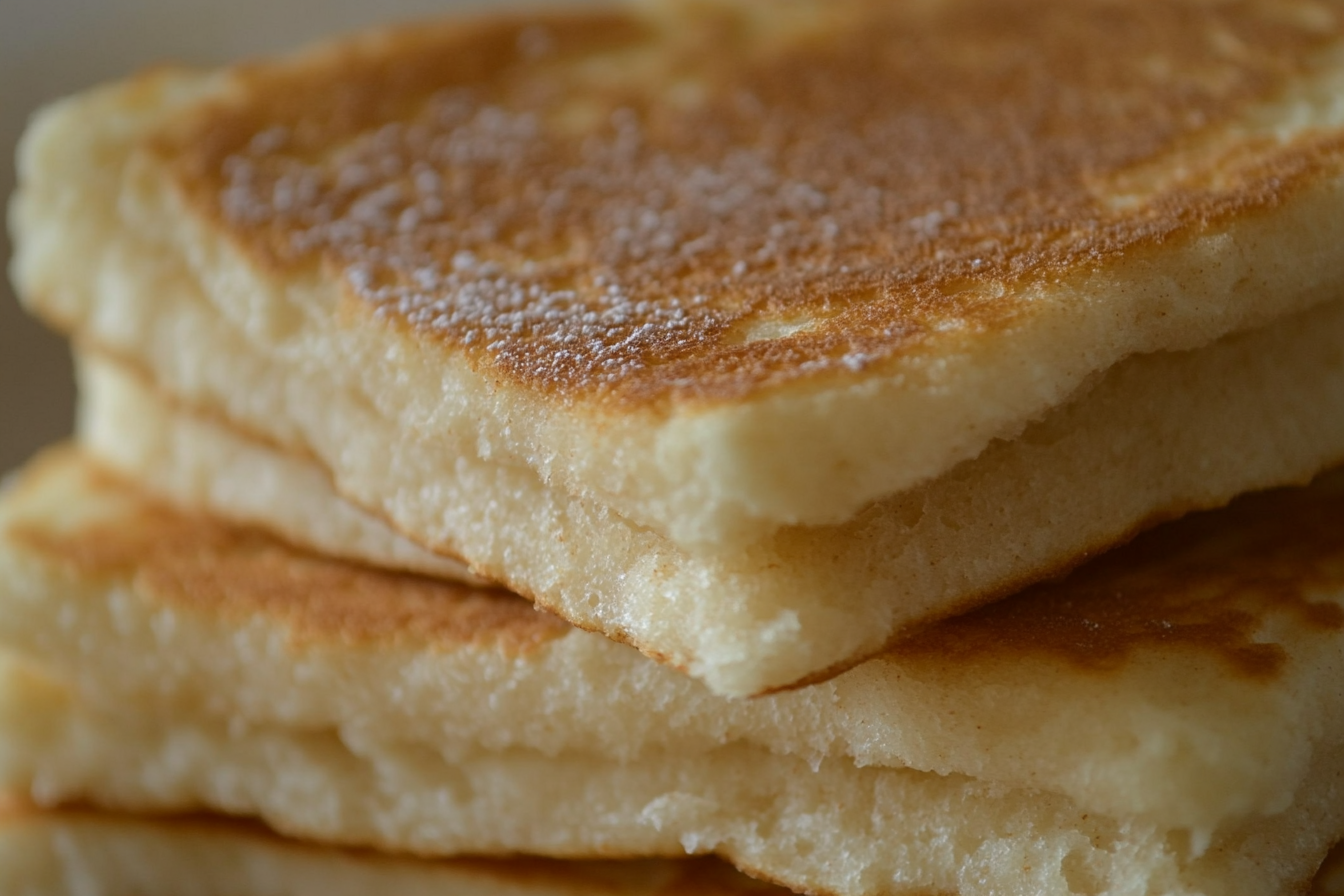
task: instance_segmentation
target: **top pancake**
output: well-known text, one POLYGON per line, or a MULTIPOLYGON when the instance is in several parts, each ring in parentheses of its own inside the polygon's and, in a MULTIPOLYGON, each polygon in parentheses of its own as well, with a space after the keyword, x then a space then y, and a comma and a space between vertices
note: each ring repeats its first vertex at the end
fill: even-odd
MULTIPOLYGON (((206 295, 267 351, 316 350, 336 382, 355 380, 353 344, 401 374, 405 395, 362 386, 377 409, 427 432, 457 424, 458 402, 480 433, 482 454, 532 467, 545 479, 691 548, 744 546, 786 525, 841 523, 869 502, 937 476, 1067 399, 1091 375, 1134 353, 1190 348, 1327 300, 1344 280, 1341 112, 1344 16, 1335 2, 1119 3, 1064 0, 954 0, 919 3, 688 4, 525 18, 499 16, 376 33, 207 77, 147 75, 136 108, 116 111, 134 145, 127 176, 146 193, 122 224, 173 245, 206 295)), ((116 340, 85 325, 88 282, 61 262, 56 234, 77 229, 48 182, 51 131, 33 137, 17 212, 19 284, 43 314, 104 343, 116 340)))
POLYGON ((1028 289, 1223 219, 1278 205, 1287 193, 1340 163, 1340 134, 1309 134, 1285 147, 1265 134, 1242 137, 1248 106, 1273 99, 1312 70, 1308 60, 1344 35, 1344 17, 1316 6, 994 2, 865 5, 789 25, 730 13, 676 19, 665 29, 621 15, 495 21, 394 33, 333 48, 289 66, 242 68, 233 95, 164 135, 156 146, 200 211, 247 246, 253 259, 288 275, 320 266, 341 276, 349 292, 499 378, 551 396, 638 407, 723 404, 802 380, 833 386, 870 377, 898 355, 945 352, 961 332, 988 340, 1026 313, 1028 289))

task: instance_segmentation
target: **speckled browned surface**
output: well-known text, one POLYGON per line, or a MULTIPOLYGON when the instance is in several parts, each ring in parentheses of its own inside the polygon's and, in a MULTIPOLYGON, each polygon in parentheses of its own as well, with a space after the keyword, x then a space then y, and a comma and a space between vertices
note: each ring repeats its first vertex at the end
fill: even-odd
POLYGON ((63 450, 46 454, 26 477, 24 489, 40 488, 42 476, 86 476, 88 495, 124 502, 116 516, 71 527, 47 520, 17 520, 4 533, 14 544, 82 577, 122 579, 148 600, 208 613, 240 624, 259 615, 282 624, 295 642, 404 643, 419 647, 487 646, 522 655, 570 630, 567 624, 509 592, 471 587, 440 580, 379 570, 303 552, 261 532, 227 525, 202 516, 179 512, 145 498, 119 479, 79 460, 73 451, 63 450))
MULTIPOLYGON (((143 67, 164 63, 218 64, 258 53, 279 52, 316 37, 467 6, 462 0, 384 0, 376 5, 363 0, 242 0, 226 5, 191 5, 169 0, 7 0, 0 33, 0 202, 7 201, 14 187, 13 158, 18 135, 41 105, 94 84, 125 76, 143 67)), ((21 311, 6 277, 0 272, 0 471, 12 470, 43 445, 69 434, 74 414, 74 387, 68 352, 61 339, 21 311)), ((506 3, 531 7, 567 2, 563 0, 482 0, 495 9, 506 3)), ((0 267, 8 265, 11 249, 7 232, 0 226, 0 267)))
POLYGON ((1099 266, 1231 216, 1274 206, 1302 179, 1344 161, 1340 134, 1313 134, 1288 145, 1226 136, 1247 109, 1278 97, 1344 29, 1344 11, 1330 2, 1114 3, 1097 0, 961 0, 937 4, 854 4, 806 31, 767 31, 725 14, 687 18, 675 32, 612 13, 530 20, 494 19, 392 32, 283 65, 250 67, 239 76, 238 93, 157 142, 191 197, 265 264, 292 269, 314 265, 343 279, 353 299, 506 379, 553 394, 635 404, 734 399, 802 378, 854 378, 901 355, 991 333, 1030 312, 1021 290, 1099 266))

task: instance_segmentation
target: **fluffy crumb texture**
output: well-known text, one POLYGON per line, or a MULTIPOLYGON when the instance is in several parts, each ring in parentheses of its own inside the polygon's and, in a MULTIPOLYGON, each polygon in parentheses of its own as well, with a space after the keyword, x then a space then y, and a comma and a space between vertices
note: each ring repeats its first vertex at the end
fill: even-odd
POLYGON ((187 413, 127 367, 98 356, 75 353, 81 374, 78 422, 85 444, 105 462, 134 476, 175 504, 270 532, 287 541, 327 555, 393 570, 479 585, 489 585, 456 560, 418 546, 381 519, 340 498, 325 470, 307 458, 289 454, 207 418, 187 413))
POLYGON ((1338 687, 1344 655, 1344 480, 1262 495, 1158 529, 1062 580, 928 629, 905 646, 825 683, 755 700, 729 700, 609 639, 569 627, 508 593, 343 564, 290 547, 262 533, 171 510, 66 448, 41 457, 0 502, 0 646, 20 658, 0 712, 0 783, 45 805, 88 803, 133 810, 214 811, 254 817, 300 838, 429 854, 525 852, 567 858, 713 853, 796 890, 841 894, 1287 894, 1306 881, 1344 828, 1344 720, 1338 687))
POLYGON ((0 815, 0 889, 8 896, 299 896, 306 893, 333 896, 652 896, 785 896, 788 892, 748 878, 713 860, 564 862, 537 859, 432 861, 328 848, 281 839, 260 827, 200 816, 151 818, 80 812, 47 813, 21 809, 0 815))
MULTIPOLYGON (((578 626, 612 635, 699 677, 719 693, 744 694, 828 674, 882 649, 894 634, 931 615, 1003 592, 1077 562, 1076 552, 1101 549, 1157 518, 1224 502, 1241 490, 1304 479, 1344 453, 1344 303, 1334 303, 1197 351, 1138 357, 1105 374, 1084 396, 927 486, 871 507, 849 525, 788 529, 745 552, 711 557, 691 553, 605 510, 564 496, 514 466, 456 464, 455 477, 426 490, 421 473, 435 464, 429 446, 413 451, 405 438, 396 464, 371 437, 376 425, 352 406, 347 428, 331 401, 314 392, 291 404, 269 387, 282 374, 266 365, 253 370, 240 394, 262 402, 271 420, 293 411, 330 432, 370 475, 357 481, 355 498, 407 532, 432 531, 463 536, 454 546, 489 577, 503 580, 578 626), (401 482, 390 501, 379 483, 390 476, 401 482)), ((277 448, 217 418, 178 404, 135 368, 87 351, 81 366, 81 438, 99 457, 180 505, 274 530, 286 538, 338 556, 442 575, 442 561, 341 500, 353 483, 330 477, 320 461, 277 448)), ((201 318, 227 367, 248 356, 247 343, 223 341, 217 319, 201 318)), ((185 372, 203 358, 182 358, 185 372)))
POLYGON ((702 754, 649 755, 623 764, 510 751, 446 761, 424 745, 272 728, 140 715, 132 707, 96 708, 67 701, 57 685, 21 675, 4 681, 0 714, 10 734, 0 745, 0 781, 27 790, 38 804, 88 802, 120 809, 161 812, 206 808, 261 817, 282 832, 317 840, 423 853, 538 853, 555 857, 660 856, 715 852, 744 868, 802 891, 825 894, 1020 894, 1026 896, 1125 893, 1171 896, 1289 896, 1307 883, 1344 824, 1344 750, 1323 753, 1290 807, 1193 843, 1183 831, 1082 812, 1076 805, 1048 794, 991 787, 963 777, 825 763, 814 770, 800 760, 738 745, 702 754))
MULTIPOLYGON (((927 521, 991 519, 997 538, 970 542, 985 568, 943 548, 957 536, 904 538, 926 496, 1073 400, 1131 356, 1191 350, 1337 299, 1344 279, 1343 9, 1332 1, 1116 4, 1099 0, 943 0, 909 5, 848 0, 789 4, 690 3, 526 18, 495 16, 372 33, 269 61, 204 74, 163 70, 59 104, 38 118, 22 149, 14 276, 31 308, 59 326, 140 366, 166 390, 327 469, 342 491, 413 537, 565 615, 689 670, 721 693, 751 694, 832 673, 878 650, 899 630, 1049 573, 1154 518, 1311 475, 1344 441, 1238 377, 1190 399, 1219 430, 1197 445, 1180 444, 1185 409, 1152 410, 1126 443, 1103 427, 1094 454, 1069 454, 1077 477, 1052 493, 1086 522, 1053 513, 1048 536, 1031 509, 1000 502, 927 521), (833 528, 869 554, 841 560, 866 585, 830 593, 833 528), (787 578, 792 594, 769 576, 778 553, 817 563, 787 578), (1249 462, 1241 469, 1211 448, 1250 435, 1249 462), (873 570, 875 558, 904 557, 902 570, 873 570)), ((1121 403, 1135 413, 1155 396, 1131 390, 1121 403)), ((1011 487, 1033 496, 1042 484, 1028 475, 1011 487)))
MULTIPOLYGON (((559 862, 535 859, 430 861, 314 846, 276 837, 259 827, 200 816, 153 818, 83 812, 46 813, 18 807, 0 816, 0 887, 9 896, 295 896, 320 893, 329 896, 367 896, 378 892, 402 896, 740 896, 784 896, 784 891, 737 874, 727 866, 708 861, 559 862)), ((1336 848, 1316 876, 1309 896, 1344 896, 1344 850, 1336 848)))

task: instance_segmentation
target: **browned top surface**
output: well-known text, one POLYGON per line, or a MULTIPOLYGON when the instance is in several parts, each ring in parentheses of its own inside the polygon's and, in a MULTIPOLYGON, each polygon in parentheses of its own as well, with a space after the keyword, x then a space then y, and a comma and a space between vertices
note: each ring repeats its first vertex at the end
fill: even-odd
POLYGON ((1038 585, 1010 599, 935 626, 896 649, 897 660, 970 665, 981 659, 1043 652, 1094 672, 1120 668, 1137 650, 1150 649, 1170 654, 1193 651, 1215 656, 1230 672, 1265 681, 1279 676, 1290 660, 1293 642, 1303 632, 1344 632, 1344 473, 1336 472, 1309 488, 1281 490, 1239 498, 1229 508, 1194 515, 1150 531, 1128 545, 1100 557, 1060 581, 1038 585))
POLYGON ((1227 137, 1229 125, 1256 103, 1279 97, 1344 30, 1344 11, 1334 1, 1122 2, 1115 0, 975 0, 866 4, 838 4, 766 4, 798 15, 685 13, 676 27, 605 12, 527 22, 501 18, 393 32, 279 65, 241 69, 238 95, 203 112, 157 142, 196 205, 228 227, 265 264, 284 271, 316 265, 344 277, 352 297, 425 340, 464 353, 478 368, 554 395, 628 404, 725 400, 806 377, 852 377, 947 338, 993 331, 1026 312, 1016 288, 1088 269, 1188 229, 1277 203, 1296 182, 1344 159, 1339 134, 1313 134, 1285 148, 1263 138, 1227 137))
POLYGON ((73 498, 119 501, 114 514, 82 524, 64 525, 58 521, 65 511, 44 504, 42 513, 10 525, 5 536, 28 550, 41 553, 81 576, 122 578, 148 599, 193 607, 237 622, 259 613, 284 625, 296 642, 390 643, 449 648, 465 645, 488 646, 523 654, 571 630, 568 625, 514 594, 368 568, 303 552, 259 531, 237 528, 200 516, 184 514, 147 500, 121 481, 86 464, 73 453, 55 456, 25 479, 30 488, 42 488, 44 477, 83 476, 87 487, 73 498))

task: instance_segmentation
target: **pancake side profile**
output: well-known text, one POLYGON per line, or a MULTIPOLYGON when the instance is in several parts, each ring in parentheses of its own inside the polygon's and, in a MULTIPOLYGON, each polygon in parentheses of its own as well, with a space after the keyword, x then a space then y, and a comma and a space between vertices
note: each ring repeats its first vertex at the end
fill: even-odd
MULTIPOLYGON (((533 859, 429 861, 318 847, 279 838, 255 826, 201 816, 156 818, 85 812, 49 813, 25 809, 7 812, 0 820, 0 883, 11 896, 68 896, 91 879, 98 882, 98 896, 240 896, 298 896, 315 892, 339 896, 364 896, 376 892, 412 896, 732 896, 741 893, 781 896, 789 892, 742 876, 714 861, 554 862, 533 859)), ((1314 878, 1309 896, 1344 895, 1344 851, 1336 849, 1314 878)))
POLYGON ((454 581, 485 585, 490 583, 471 574, 463 563, 414 544, 385 522, 337 496, 325 471, 307 458, 282 453, 266 443, 232 433, 215 421, 194 418, 173 408, 173 402, 129 369, 103 357, 77 361, 83 371, 79 399, 86 442, 114 465, 157 480, 159 490, 174 497, 179 507, 192 507, 273 533, 284 540, 342 559, 454 581))
MULTIPOLYGON (((1344 457, 1344 303, 1337 302, 1196 351, 1140 356, 1115 367, 1078 399, 933 483, 871 507, 849 525, 788 529, 745 553, 709 558, 692 554, 603 510, 557 493, 516 467, 462 464, 433 491, 417 485, 422 470, 433 467, 432 447, 401 438, 395 464, 369 437, 376 427, 352 405, 349 429, 330 400, 286 401, 270 387, 280 373, 261 364, 232 384, 271 419, 290 413, 329 431, 371 474, 399 476, 398 499, 385 501, 369 476, 352 486, 311 457, 288 450, 207 409, 182 403, 136 366, 86 346, 81 354, 80 438, 98 457, 183 507, 200 509, 277 532, 292 541, 345 558, 442 575, 435 553, 468 555, 483 578, 503 582, 583 628, 602 632, 696 676, 720 693, 751 694, 833 674, 878 651, 911 626, 1061 571, 1159 519, 1227 501, 1238 491, 1306 480, 1317 470, 1344 457), (397 539, 378 518, 405 533, 435 531, 442 537, 428 542, 397 539), (1232 390, 1241 394, 1235 407, 1222 402, 1232 390), (353 513, 342 497, 371 513, 353 513)), ((211 356, 227 367, 246 357, 246 343, 223 340, 217 320, 201 316, 190 327, 210 334, 211 356)))
POLYGON ((575 629, 507 593, 342 563, 292 548, 262 532, 171 509, 68 449, 46 455, 15 483, 0 508, 0 644, 23 663, 5 684, 0 782, 43 805, 89 804, 141 811, 214 811, 261 818, 281 832, 320 841, 430 854, 523 852, 570 858, 711 853, 796 890, 825 893, 1289 893, 1305 883, 1344 827, 1344 723, 1335 682, 1344 666, 1344 486, 1339 479, 1240 500, 1230 508, 1162 527, 1058 582, 930 628, 905 646, 823 684, 749 701, 729 700, 609 639, 575 629))
MULTIPOLYGON (((1207 417, 1263 440, 1241 469, 1197 445, 1171 451, 1160 417, 1136 422, 1132 458, 1074 458, 1113 471, 1107 495, 1083 473, 1067 506, 1087 508, 1049 521, 1013 500, 961 514, 945 529, 994 516, 995 537, 962 554, 953 534, 908 540, 882 508, 917 518, 930 490, 958 490, 964 473, 1052 416, 1089 405, 1097 384, 1139 359, 1198 352, 1326 312, 1344 285, 1343 15, 1337 2, 1117 3, 1035 0, 892 3, 826 3, 662 5, 528 18, 493 16, 377 32, 214 73, 162 70, 58 104, 37 118, 22 148, 20 188, 12 208, 16 281, 29 307, 85 345, 137 367, 169 396, 325 469, 340 492, 432 551, 705 680, 720 694, 750 695, 827 677, 879 651, 903 631, 1054 574, 1150 523, 1257 488, 1302 481, 1344 454, 1344 437, 1288 402, 1267 404, 1249 375, 1192 398, 1207 417), (832 593, 832 537, 869 548, 842 560, 855 581, 832 593), (781 551, 798 566, 782 585, 769 575, 781 551)), ((1040 470, 999 487, 1032 495, 1040 470)))

